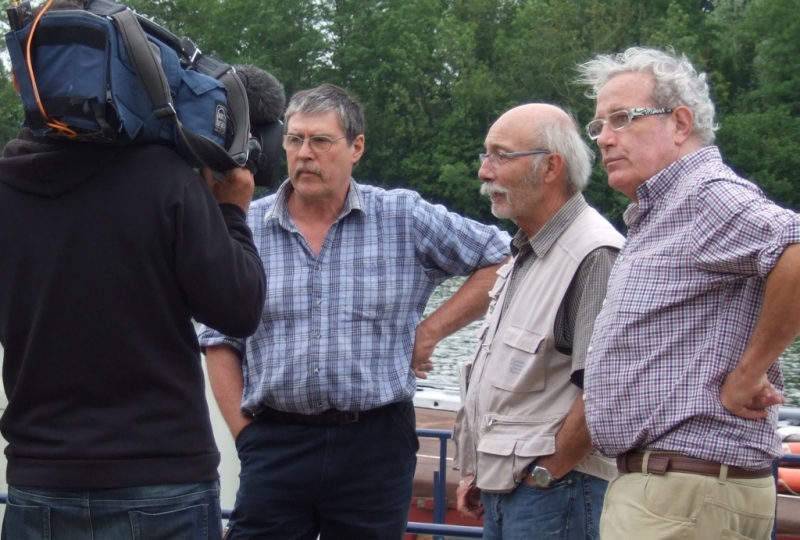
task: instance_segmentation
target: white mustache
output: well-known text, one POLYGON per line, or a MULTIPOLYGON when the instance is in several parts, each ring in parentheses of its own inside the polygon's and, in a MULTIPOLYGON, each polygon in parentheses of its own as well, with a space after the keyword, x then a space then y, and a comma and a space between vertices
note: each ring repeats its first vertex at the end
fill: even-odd
POLYGON ((490 183, 482 183, 480 190, 480 194, 489 197, 493 195, 502 195, 507 196, 509 192, 507 189, 490 183))

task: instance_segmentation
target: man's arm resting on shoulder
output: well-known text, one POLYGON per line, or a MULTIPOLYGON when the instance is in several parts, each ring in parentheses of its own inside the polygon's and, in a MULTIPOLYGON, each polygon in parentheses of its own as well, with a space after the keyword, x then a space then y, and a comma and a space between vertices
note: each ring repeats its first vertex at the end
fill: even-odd
POLYGON ((502 264, 488 266, 475 271, 464 283, 453 296, 425 319, 417 327, 411 365, 414 372, 418 378, 427 379, 425 372, 432 370, 434 366, 430 359, 437 344, 443 339, 471 323, 485 314, 490 301, 489 292, 495 283, 497 270, 502 264))
MULTIPOLYGON (((575 400, 562 426, 556 436, 556 450, 554 454, 543 456, 537 459, 535 463, 547 469, 554 478, 560 478, 567 474, 593 450, 591 439, 585 417, 583 393, 582 390, 575 400)), ((532 480, 529 475, 525 477, 525 482, 532 484, 532 480)))
POLYGON ((787 247, 766 279, 765 295, 760 314, 752 335, 736 367, 725 378, 720 393, 720 400, 728 411, 740 417, 751 419, 767 418, 766 407, 782 404, 785 400, 767 379, 766 373, 786 348, 797 336, 800 331, 800 310, 796 309, 800 301, 800 244, 792 244, 787 247))
POLYGON ((242 369, 242 362, 237 351, 229 345, 216 345, 206 347, 206 359, 209 378, 214 396, 223 417, 230 430, 235 441, 243 428, 253 422, 253 418, 247 416, 242 412, 241 405, 244 388, 242 369))

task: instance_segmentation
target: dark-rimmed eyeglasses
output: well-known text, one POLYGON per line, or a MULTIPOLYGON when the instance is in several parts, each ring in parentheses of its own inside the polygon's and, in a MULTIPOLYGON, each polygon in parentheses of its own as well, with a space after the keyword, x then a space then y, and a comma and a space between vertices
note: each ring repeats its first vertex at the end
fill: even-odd
POLYGON ((550 154, 549 150, 536 149, 538 150, 530 150, 506 153, 504 152, 480 153, 478 155, 480 164, 483 164, 487 157, 491 164, 495 166, 502 165, 510 159, 528 155, 541 154, 550 154))
POLYGON ((597 140, 601 134, 604 125, 608 124, 613 131, 618 131, 628 127, 635 118, 645 116, 667 114, 673 112, 673 109, 667 108, 632 108, 632 109, 616 111, 604 119, 600 118, 593 120, 586 125, 587 134, 591 140, 597 140))
POLYGON ((299 152, 307 140, 312 151, 316 153, 325 153, 331 150, 333 143, 344 138, 344 136, 334 139, 329 137, 320 135, 312 136, 308 138, 304 138, 294 135, 287 134, 283 136, 283 148, 288 152, 299 152))

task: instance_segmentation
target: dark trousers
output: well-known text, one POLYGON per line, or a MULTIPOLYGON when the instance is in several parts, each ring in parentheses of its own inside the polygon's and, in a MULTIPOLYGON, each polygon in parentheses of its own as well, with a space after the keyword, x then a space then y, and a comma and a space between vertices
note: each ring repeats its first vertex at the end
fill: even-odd
POLYGON ((415 430, 415 416, 412 402, 403 402, 380 410, 352 424, 334 427, 316 427, 284 424, 262 420, 248 426, 237 436, 236 445, 241 463, 240 485, 229 525, 228 540, 314 540, 319 534, 321 540, 401 540, 408 517, 418 441, 415 430))

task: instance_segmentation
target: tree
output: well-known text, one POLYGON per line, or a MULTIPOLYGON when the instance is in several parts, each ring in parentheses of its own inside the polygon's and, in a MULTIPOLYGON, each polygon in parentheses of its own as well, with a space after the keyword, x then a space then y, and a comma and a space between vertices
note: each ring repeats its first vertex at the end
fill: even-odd
MULTIPOLYGON (((796 154, 800 102, 800 0, 535 0, 199 0, 128 0, 132 6, 180 36, 189 35, 203 51, 231 63, 252 63, 277 75, 288 94, 329 81, 345 88, 364 104, 367 120, 367 150, 355 174, 358 179, 385 186, 413 188, 429 199, 484 221, 495 221, 479 192, 477 157, 488 129, 500 114, 518 104, 533 101, 555 102, 571 111, 582 126, 594 116, 594 104, 583 95, 585 89, 575 84, 575 66, 599 53, 615 53, 633 45, 671 47, 689 57, 698 68, 707 72, 720 123, 719 144, 724 156, 742 174, 757 180, 767 193, 788 205, 797 205, 796 154)), ((586 197, 619 226, 628 200, 608 187, 602 166, 596 163, 586 197)), ((0 76, 0 99, 7 103, 0 118, 0 137, 14 132, 21 117, 18 99, 8 92, 8 81, 0 76)))
POLYGON ((23 112, 21 100, 13 86, 10 76, 4 65, 0 65, 0 147, 4 147, 8 141, 15 137, 20 128, 20 124, 23 117, 23 112))

